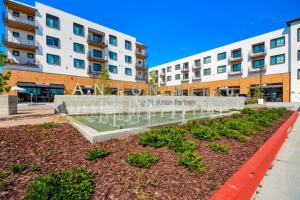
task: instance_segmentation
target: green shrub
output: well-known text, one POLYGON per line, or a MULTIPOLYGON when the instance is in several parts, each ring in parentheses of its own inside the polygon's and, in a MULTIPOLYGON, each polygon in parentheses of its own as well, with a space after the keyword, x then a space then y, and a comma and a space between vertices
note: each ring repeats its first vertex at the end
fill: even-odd
POLYGON ((5 190, 11 183, 12 176, 11 172, 6 170, 1 170, 0 168, 0 192, 5 190))
POLYGON ((155 164, 159 159, 158 157, 148 152, 144 151, 142 152, 132 152, 128 154, 128 157, 127 161, 130 165, 135 166, 141 168, 148 168, 155 164))
POLYGON ((61 127, 59 126, 61 125, 55 122, 47 122, 39 124, 39 126, 45 129, 57 128, 61 127))
POLYGON ((19 173, 27 169, 27 164, 23 163, 13 163, 15 164, 11 164, 9 167, 9 170, 13 173, 19 173))
POLYGON ((258 99, 256 98, 250 98, 249 100, 249 104, 257 104, 258 103, 258 99))
POLYGON ((209 145, 209 146, 213 151, 223 153, 229 153, 229 149, 230 150, 228 146, 227 145, 215 143, 214 142, 209 145))
POLYGON ((30 169, 30 171, 35 172, 37 171, 41 171, 41 166, 36 164, 33 164, 30 169))
POLYGON ((191 130, 195 127, 199 125, 199 120, 188 120, 187 122, 187 126, 188 130, 191 130))
POLYGON ((230 121, 226 123, 225 122, 225 127, 228 128, 238 131, 241 133, 248 135, 251 135, 256 133, 256 131, 259 127, 260 126, 256 126, 254 123, 241 119, 237 118, 237 119, 230 121))
POLYGON ((198 153, 189 152, 186 152, 182 153, 179 160, 179 164, 184 166, 188 168, 189 170, 194 171, 194 170, 200 172, 200 173, 204 173, 205 171, 205 166, 202 157, 197 154, 198 153))
POLYGON ((177 139, 179 140, 174 140, 169 142, 167 146, 171 149, 175 151, 176 152, 183 153, 181 152, 189 151, 193 151, 198 148, 198 144, 197 144, 192 141, 191 141, 184 139, 177 139))
POLYGON ((139 140, 139 144, 145 146, 149 146, 157 148, 161 148, 161 147, 165 146, 167 141, 158 133, 154 132, 148 132, 150 133, 146 133, 142 135, 141 136, 139 140))
POLYGON ((199 139, 203 140, 212 141, 219 139, 220 139, 220 135, 216 132, 216 130, 207 126, 201 125, 197 125, 199 126, 194 127, 191 131, 192 134, 199 139))
POLYGON ((48 175, 37 177, 33 182, 27 189, 27 193, 24 200, 34 200, 41 199, 39 200, 48 199, 67 199, 86 200, 90 199, 93 189, 94 180, 93 182, 94 173, 90 171, 83 168, 69 168, 71 169, 66 169, 62 171, 55 171, 48 175))
POLYGON ((88 160, 92 161, 97 159, 100 158, 102 159, 103 158, 111 154, 111 152, 109 150, 101 148, 94 148, 90 149, 86 152, 85 159, 88 160))
POLYGON ((242 135, 241 134, 241 133, 235 130, 229 129, 230 128, 226 128, 220 131, 220 135, 224 136, 228 138, 237 140, 241 142, 248 142, 249 140, 250 139, 242 135))

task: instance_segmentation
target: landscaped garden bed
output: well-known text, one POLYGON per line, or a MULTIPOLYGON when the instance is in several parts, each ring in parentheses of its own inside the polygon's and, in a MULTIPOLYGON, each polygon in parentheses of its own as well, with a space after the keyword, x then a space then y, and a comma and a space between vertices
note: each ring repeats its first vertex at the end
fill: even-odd
POLYGON ((75 198, 79 196, 85 199, 207 199, 226 182, 226 180, 234 174, 280 126, 293 113, 282 109, 261 110, 257 111, 249 109, 243 109, 242 114, 222 119, 199 121, 189 121, 187 125, 154 129, 142 135, 129 137, 124 139, 116 139, 92 145, 87 141, 69 124, 46 124, 34 126, 23 126, 0 129, 0 199, 36 199, 43 196, 35 196, 45 194, 49 197, 59 193, 61 198, 67 198, 70 190, 75 198))

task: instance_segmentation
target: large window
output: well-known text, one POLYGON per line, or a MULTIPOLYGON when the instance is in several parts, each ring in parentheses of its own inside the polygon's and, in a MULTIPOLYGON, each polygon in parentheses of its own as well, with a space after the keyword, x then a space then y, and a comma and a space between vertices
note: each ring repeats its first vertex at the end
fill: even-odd
POLYGON ((102 65, 97 63, 93 63, 93 71, 96 72, 100 72, 102 69, 102 65))
POLYGON ((168 66, 170 67, 167 67, 167 72, 172 72, 172 66, 168 66))
POLYGON ((259 53, 261 53, 265 51, 265 47, 264 43, 261 44, 253 45, 252 50, 254 54, 259 53))
POLYGON ((300 40, 300 28, 298 28, 297 33, 297 39, 299 43, 300 40))
POLYGON ((132 73, 132 69, 130 68, 125 68, 125 75, 130 75, 131 77, 132 73))
POLYGON ((117 73, 117 66, 111 65, 109 65, 109 72, 113 73, 117 73))
POLYGON ((285 45, 285 37, 279 37, 281 38, 276 38, 271 40, 271 42, 270 47, 273 48, 280 47, 285 45))
POLYGON ((240 72, 241 70, 241 63, 236 63, 238 64, 233 64, 232 67, 232 71, 235 72, 240 72))
POLYGON ((112 35, 109 35, 109 44, 115 46, 117 46, 117 37, 112 35))
POLYGON ((53 65, 60 65, 60 57, 58 55, 48 54, 47 55, 47 63, 53 65))
POLYGON ((270 60, 271 65, 281 64, 285 63, 285 54, 282 54, 278 55, 272 56, 271 55, 270 60))
POLYGON ((132 61, 132 57, 127 55, 125 55, 125 61, 126 63, 130 63, 131 65, 132 61))
POLYGON ((180 64, 176 64, 178 65, 175 65, 175 70, 180 70, 180 64))
POLYGON ((223 66, 218 66, 217 71, 218 74, 225 73, 226 73, 226 65, 221 65, 223 66))
POLYGON ((167 82, 172 81, 172 76, 167 76, 167 81, 169 81, 167 82))
POLYGON ((234 58, 238 58, 242 57, 242 53, 241 49, 237 49, 239 50, 233 50, 232 53, 232 57, 234 58))
POLYGON ((117 61, 118 60, 117 55, 117 53, 110 51, 109 52, 109 57, 112 61, 113 60, 117 61))
POLYGON ((73 23, 73 33, 76 35, 80 36, 84 36, 85 35, 84 26, 76 23, 73 23))
POLYGON ((73 48, 75 52, 81 53, 85 53, 85 49, 83 44, 75 43, 73 43, 73 48))
POLYGON ((298 50, 297 53, 297 60, 300 61, 300 50, 298 50))
POLYGON ((132 45, 131 41, 125 40, 125 49, 130 50, 132 50, 132 45))
POLYGON ((219 53, 217 56, 217 59, 218 61, 226 59, 226 52, 221 52, 223 53, 219 53))
POLYGON ((180 74, 176 74, 175 76, 175 80, 180 80, 180 74))
POLYGON ((300 69, 298 69, 297 72, 297 77, 299 81, 300 79, 300 69))
POLYGON ((263 68, 264 66, 264 59, 258 59, 260 60, 256 60, 252 61, 252 68, 255 69, 263 68))
POLYGON ((198 67, 201 65, 201 60, 199 59, 195 60, 194 61, 194 65, 198 67))
POLYGON ((57 38, 49 36, 46 37, 46 42, 48 46, 59 48, 60 48, 60 40, 57 38))
POLYGON ((211 75, 211 68, 208 68, 203 70, 203 74, 204 76, 211 75))
POLYGON ((85 67, 85 61, 80 59, 74 59, 74 66, 75 68, 84 69, 85 67))
POLYGON ((60 29, 60 25, 59 18, 55 16, 48 14, 46 14, 46 25, 53 28, 58 29, 60 29))
POLYGON ((103 58, 103 55, 102 51, 95 49, 93 49, 93 57, 99 58, 103 58))
POLYGON ((206 64, 211 62, 211 56, 208 56, 203 59, 203 63, 206 64))

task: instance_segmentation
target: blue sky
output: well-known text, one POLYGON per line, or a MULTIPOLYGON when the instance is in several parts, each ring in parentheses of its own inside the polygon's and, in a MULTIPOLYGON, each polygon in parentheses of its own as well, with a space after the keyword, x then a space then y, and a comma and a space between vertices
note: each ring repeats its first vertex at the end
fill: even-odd
MULTIPOLYGON (((39 2, 49 5, 84 18, 101 24, 136 37, 137 40, 148 45, 148 66, 153 66, 197 53, 230 43, 281 28, 286 27, 285 22, 291 18, 300 17, 300 0, 262 0, 242 1, 238 0, 230 1, 222 1, 210 0, 206 1, 194 0, 113 0, 106 1, 98 0, 40 0, 39 2)), ((34 0, 20 0, 20 1, 34 6, 34 0)), ((2 22, 0 29, 1 33, 5 32, 2 22)), ((1 2, 1 10, 3 10, 3 3, 1 2)))

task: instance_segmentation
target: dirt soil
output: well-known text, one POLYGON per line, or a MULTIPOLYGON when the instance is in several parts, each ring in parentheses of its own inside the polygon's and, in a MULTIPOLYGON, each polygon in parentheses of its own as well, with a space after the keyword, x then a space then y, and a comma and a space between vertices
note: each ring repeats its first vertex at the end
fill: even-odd
POLYGON ((182 199, 207 199, 229 179, 257 150, 280 126, 292 113, 291 111, 276 124, 261 131, 255 135, 250 136, 251 141, 246 143, 239 142, 235 140, 225 138, 221 138, 219 142, 230 146, 230 154, 225 154, 213 152, 208 146, 209 142, 199 140, 190 135, 188 137, 200 145, 198 152, 202 156, 206 166, 206 172, 202 174, 190 171, 186 168, 178 165, 178 154, 166 147, 157 149, 149 147, 144 147, 138 144, 138 140, 139 136, 131 136, 127 138, 110 140, 92 145, 75 129, 70 124, 62 124, 61 128, 51 129, 44 129, 38 126, 30 125, 7 128, 0 128, 0 169, 4 169, 13 163, 20 162, 25 162, 29 166, 36 164, 41 165, 41 171, 37 172, 31 172, 27 170, 19 174, 15 174, 11 185, 4 192, 0 192, 0 199, 11 200, 21 199, 25 196, 27 187, 33 180, 36 176, 46 174, 54 170, 77 166, 84 166, 90 169, 96 173, 94 191, 92 199, 182 199), (146 150, 160 157, 160 161, 149 169, 142 169, 131 166, 126 162, 127 154, 132 151, 138 151, 141 150, 146 150), (89 148, 98 146, 107 148, 112 151, 111 155, 101 160, 93 161, 88 161, 84 159, 85 153, 89 148))

